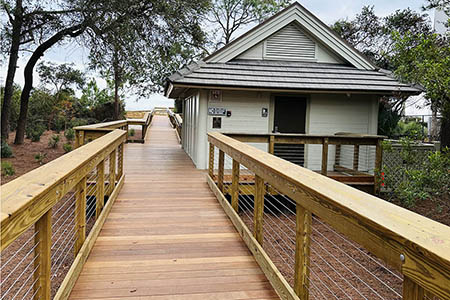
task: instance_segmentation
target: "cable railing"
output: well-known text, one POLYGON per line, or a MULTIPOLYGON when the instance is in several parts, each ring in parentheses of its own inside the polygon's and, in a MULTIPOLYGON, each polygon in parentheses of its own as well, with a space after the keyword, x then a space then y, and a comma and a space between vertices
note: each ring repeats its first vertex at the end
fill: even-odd
POLYGON ((78 148, 86 143, 96 139, 103 136, 116 129, 120 129, 128 132, 129 125, 135 125, 142 126, 142 134, 141 139, 129 140, 127 138, 127 142, 135 142, 144 143, 146 134, 149 127, 153 118, 154 111, 150 111, 148 112, 144 112, 142 118, 134 119, 119 120, 115 121, 99 123, 89 125, 81 126, 74 127, 75 135, 75 148, 78 148))
POLYGON ((108 213, 124 182, 123 162, 124 146, 128 134, 122 130, 115 130, 22 176, 2 186, 1 209, 1 262, 0 267, 1 277, 0 281, 1 299, 66 299, 88 255, 108 213))
POLYGON ((209 133, 208 138, 210 145, 208 183, 267 277, 282 299, 450 299, 450 227, 446 226, 319 174, 294 164, 219 133, 209 133))

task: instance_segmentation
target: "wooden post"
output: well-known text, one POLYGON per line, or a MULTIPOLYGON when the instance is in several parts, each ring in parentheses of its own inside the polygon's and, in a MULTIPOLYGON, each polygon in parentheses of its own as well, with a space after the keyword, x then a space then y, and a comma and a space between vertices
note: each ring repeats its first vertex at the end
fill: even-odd
POLYGON ((122 176, 124 171, 124 143, 123 143, 118 147, 119 151, 118 158, 119 159, 118 164, 118 178, 119 180, 122 176))
POLYGON ((85 176, 78 184, 76 188, 75 201, 75 209, 76 221, 75 225, 76 235, 76 241, 74 246, 74 250, 75 256, 79 252, 85 240, 86 236, 86 191, 87 187, 86 185, 87 179, 85 176))
POLYGON ((381 178, 380 178, 382 170, 382 139, 378 139, 377 141, 376 148, 375 166, 374 189, 374 194, 377 195, 380 193, 381 183, 381 178))
POLYGON ((208 165, 209 171, 209 176, 213 179, 214 173, 213 175, 214 165, 214 154, 215 156, 214 149, 214 145, 211 143, 209 143, 209 161, 208 165))
POLYGON ((141 133, 142 135, 142 140, 145 140, 146 129, 146 125, 142 125, 141 133))
POLYGON ((238 212, 239 202, 239 190, 240 170, 240 166, 239 162, 233 159, 232 174, 232 182, 231 195, 232 199, 231 202, 233 209, 237 212, 238 212))
POLYGON ((52 209, 49 209, 35 224, 35 232, 38 232, 35 236, 35 244, 37 245, 34 250, 34 256, 37 257, 34 262, 35 270, 34 274, 34 279, 36 282, 34 286, 35 294, 34 299, 50 300, 51 294, 51 283, 50 279, 51 267, 51 256, 52 230, 51 226, 52 220, 52 209))
POLYGON ((324 138, 323 140, 322 149, 322 159, 321 174, 326 176, 327 174, 328 153, 328 138, 324 138))
POLYGON ((128 122, 125 127, 126 135, 127 139, 126 137, 126 142, 128 142, 128 137, 129 127, 128 122))
POLYGON ((224 193, 224 152, 221 150, 219 150, 219 156, 218 175, 218 187, 221 192, 224 193))
POLYGON ((408 300, 421 300, 425 299, 425 293, 424 289, 413 281, 408 277, 404 275, 403 284, 403 298, 401 299, 408 300))
POLYGON ((96 213, 95 218, 98 219, 103 208, 104 204, 104 160, 103 160, 98 164, 97 169, 97 183, 96 204, 96 213))
POLYGON ((78 136, 77 148, 82 146, 83 144, 84 146, 84 138, 85 134, 84 130, 80 130, 82 131, 79 131, 78 136))
POLYGON ((115 175, 116 169, 116 149, 115 149, 110 153, 109 160, 109 187, 108 196, 111 195, 111 194, 114 190, 116 178, 116 173, 115 175))
POLYGON ((309 299, 309 280, 310 258, 310 245, 311 223, 311 212, 308 211, 300 205, 296 203, 296 241, 295 264, 294 290, 301 300, 305 300, 309 299))
POLYGON ((360 146, 358 145, 354 145, 353 166, 353 170, 358 171, 359 163, 359 152, 360 146))
POLYGON ((336 144, 335 159, 335 166, 339 166, 340 164, 340 160, 341 146, 339 143, 337 146, 336 144))
POLYGON ((275 138, 273 135, 270 135, 269 142, 269 153, 273 155, 274 154, 274 150, 275 138))
POLYGON ((263 243, 263 222, 264 202, 264 196, 265 192, 264 181, 260 176, 255 175, 255 180, 254 215, 254 236, 260 245, 264 244, 263 243))

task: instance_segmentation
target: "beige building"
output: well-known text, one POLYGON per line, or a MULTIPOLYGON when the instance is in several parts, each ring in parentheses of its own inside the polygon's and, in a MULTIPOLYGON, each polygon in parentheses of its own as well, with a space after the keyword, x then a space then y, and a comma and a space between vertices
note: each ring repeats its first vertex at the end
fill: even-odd
MULTIPOLYGON (((216 131, 227 133, 290 133, 333 134, 339 132, 377 134, 378 106, 380 97, 397 93, 418 94, 422 90, 396 81, 389 73, 379 69, 360 53, 344 41, 327 26, 298 3, 294 3, 203 60, 185 67, 168 78, 165 93, 168 98, 178 98, 183 100, 183 113, 182 146, 199 169, 207 169, 207 132, 216 131)), ((320 151, 316 145, 309 145, 301 149, 302 158, 300 164, 311 169, 320 169, 320 151)), ((370 168, 371 162, 365 158, 366 152, 360 151, 361 168, 370 168)), ((267 149, 267 145, 257 144, 261 148, 267 149)))

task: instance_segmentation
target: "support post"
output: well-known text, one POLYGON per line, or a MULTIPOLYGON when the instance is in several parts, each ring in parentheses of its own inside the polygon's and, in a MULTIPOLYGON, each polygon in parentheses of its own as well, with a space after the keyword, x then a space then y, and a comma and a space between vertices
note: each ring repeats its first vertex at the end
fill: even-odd
POLYGON ((353 166, 353 170, 358 171, 359 165, 359 152, 360 146, 358 145, 354 145, 353 166))
POLYGON ((324 138, 323 140, 322 147, 322 159, 321 174, 325 176, 327 175, 328 154, 328 138, 324 138))
POLYGON ((273 135, 270 135, 269 142, 269 153, 273 155, 274 154, 274 150, 275 138, 273 135))
POLYGON ((209 143, 209 157, 208 170, 209 176, 213 179, 214 162, 214 145, 211 143, 209 143))
POLYGON ((219 150, 219 156, 218 175, 218 187, 221 192, 224 193, 224 152, 221 150, 219 150))
POLYGON ((76 221, 75 225, 76 235, 76 241, 74 246, 74 250, 75 256, 79 252, 85 240, 86 236, 86 201, 87 179, 85 176, 78 184, 76 188, 75 203, 75 209, 76 221))
POLYGON ((52 213, 52 209, 50 209, 35 223, 35 232, 38 232, 35 236, 35 244, 37 245, 34 250, 34 256, 37 257, 34 262, 35 270, 33 275, 36 282, 33 288, 34 288, 35 294, 34 299, 50 300, 51 294, 51 283, 50 279, 51 267, 51 247, 52 239, 51 241, 52 231, 51 225, 52 213))
POLYGON ((408 300, 421 300, 425 299, 425 293, 424 289, 413 281, 408 277, 404 275, 403 286, 403 298, 401 299, 408 300))
POLYGON ((377 141, 376 148, 375 167, 374 187, 374 194, 377 195, 380 193, 381 183, 381 178, 380 178, 382 170, 382 139, 378 139, 377 141))
POLYGON ((124 171, 124 143, 122 143, 118 148, 119 153, 118 156, 119 161, 118 162, 118 178, 119 180, 122 176, 124 171))
POLYGON ((255 184, 254 207, 254 236, 257 241, 261 246, 263 243, 263 224, 264 202, 264 198, 265 190, 264 181, 260 176, 255 175, 255 184))
POLYGON ((95 218, 98 219, 103 208, 104 204, 104 160, 103 160, 98 164, 97 169, 97 183, 96 204, 96 213, 95 218))
POLYGON ((76 130, 75 141, 75 148, 81 147, 84 143, 84 137, 85 133, 84 130, 76 130))
POLYGON ((300 205, 296 203, 296 241, 295 264, 294 290, 301 300, 309 300, 309 281, 310 259, 310 245, 311 223, 311 212, 308 211, 300 205))
POLYGON ((111 195, 111 194, 114 190, 116 178, 116 149, 115 149, 110 153, 109 160, 109 185, 108 196, 111 195))
POLYGON ((238 212, 239 202, 239 188, 240 170, 240 166, 239 162, 233 159, 232 174, 232 179, 231 198, 232 196, 231 202, 233 209, 237 212, 238 212))
POLYGON ((335 159, 335 166, 339 166, 340 164, 340 160, 341 146, 339 143, 337 146, 336 144, 335 159))

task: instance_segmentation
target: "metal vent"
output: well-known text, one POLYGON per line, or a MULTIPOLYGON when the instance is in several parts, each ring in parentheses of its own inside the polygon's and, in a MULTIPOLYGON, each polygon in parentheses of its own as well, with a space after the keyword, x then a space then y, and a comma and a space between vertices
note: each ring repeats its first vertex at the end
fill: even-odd
POLYGON ((315 50, 316 46, 314 41, 312 40, 294 24, 290 24, 285 27, 266 40, 265 51, 265 58, 272 59, 285 59, 292 60, 315 59, 315 50))

